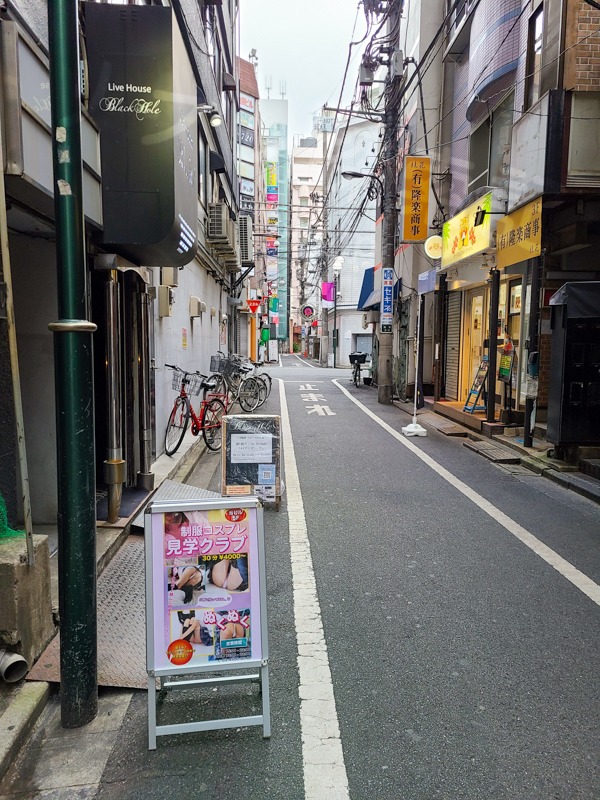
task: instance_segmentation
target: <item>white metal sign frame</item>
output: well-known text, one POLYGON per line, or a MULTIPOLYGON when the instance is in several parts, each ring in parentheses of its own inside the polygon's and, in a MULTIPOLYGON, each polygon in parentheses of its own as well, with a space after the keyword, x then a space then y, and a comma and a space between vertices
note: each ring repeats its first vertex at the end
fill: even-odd
MULTIPOLYGON (((217 498, 212 499, 184 500, 156 502, 149 505, 144 515, 146 570, 146 654, 148 681, 148 727, 149 749, 155 750, 157 736, 248 726, 262 725, 264 738, 270 738, 270 697, 269 693, 266 570, 262 503, 255 497, 217 498), (172 613, 166 576, 169 567, 165 562, 165 514, 184 514, 237 511, 243 510, 248 524, 249 544, 247 559, 249 593, 248 598, 251 608, 250 656, 206 663, 188 663, 166 666, 160 647, 164 647, 165 613, 172 613), (202 687, 249 681, 259 683, 262 699, 262 713, 252 716, 194 721, 185 723, 157 725, 157 678, 160 679, 160 689, 202 687), (157 633, 162 629, 162 644, 157 633), (207 677, 198 677, 206 673, 212 673, 207 677)), ((217 542, 216 536, 209 531, 210 525, 202 528, 201 541, 208 544, 213 536, 212 551, 217 542)), ((199 538, 190 530, 192 543, 199 538)))

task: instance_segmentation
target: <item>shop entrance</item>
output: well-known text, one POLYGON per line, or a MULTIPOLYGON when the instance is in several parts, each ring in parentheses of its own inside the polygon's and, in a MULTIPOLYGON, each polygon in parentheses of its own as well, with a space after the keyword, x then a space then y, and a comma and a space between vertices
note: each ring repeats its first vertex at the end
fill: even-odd
POLYGON ((464 367, 462 371, 463 378, 461 400, 465 399, 480 365, 484 352, 485 326, 485 287, 480 287, 466 292, 465 325, 465 334, 466 346, 464 351, 465 357, 464 367))

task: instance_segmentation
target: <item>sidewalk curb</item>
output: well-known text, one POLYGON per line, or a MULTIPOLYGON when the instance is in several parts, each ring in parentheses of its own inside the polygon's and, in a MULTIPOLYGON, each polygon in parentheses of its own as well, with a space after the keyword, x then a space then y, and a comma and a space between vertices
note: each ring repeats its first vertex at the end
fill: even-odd
POLYGON ((50 695, 50 684, 45 682, 25 682, 18 690, 15 696, 0 719, 0 780, 3 779, 15 759, 37 720, 45 707, 50 695), (5 720, 11 724, 4 724, 5 719, 10 713, 10 720, 5 720))

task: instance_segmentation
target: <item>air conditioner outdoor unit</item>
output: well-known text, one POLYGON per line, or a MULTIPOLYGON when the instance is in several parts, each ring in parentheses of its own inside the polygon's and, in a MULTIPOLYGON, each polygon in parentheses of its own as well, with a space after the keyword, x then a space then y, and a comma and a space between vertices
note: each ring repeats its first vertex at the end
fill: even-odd
POLYGON ((178 268, 170 267, 163 267, 161 276, 162 280, 162 285, 166 286, 177 287, 178 285, 178 278, 179 272, 178 268))
POLYGON ((189 303, 189 317, 197 317, 201 316, 203 304, 199 298, 195 296, 190 296, 189 303))
POLYGON ((219 241, 226 242, 229 238, 229 212, 227 206, 223 203, 209 204, 208 232, 207 230, 208 239, 212 241, 219 241))
POLYGON ((240 216, 239 221, 239 234, 241 261, 243 263, 254 262, 254 257, 253 235, 252 220, 249 216, 240 216))

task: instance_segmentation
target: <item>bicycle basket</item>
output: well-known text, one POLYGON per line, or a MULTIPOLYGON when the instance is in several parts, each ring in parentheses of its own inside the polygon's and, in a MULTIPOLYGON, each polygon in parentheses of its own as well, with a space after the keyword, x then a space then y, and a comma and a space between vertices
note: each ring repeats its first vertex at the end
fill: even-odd
POLYGON ((174 371, 172 377, 172 389, 179 391, 182 385, 182 381, 184 377, 184 372, 178 371, 174 371))
POLYGON ((240 363, 232 359, 226 359, 222 371, 225 376, 232 376, 238 374, 240 371, 240 363))
POLYGON ((186 389, 189 395, 199 395, 202 389, 202 385, 206 377, 198 373, 188 374, 188 381, 186 389))
POLYGON ((211 373, 222 373, 228 360, 225 356, 219 355, 211 356, 210 363, 210 369, 211 373))
POLYGON ((367 357, 367 353, 359 352, 349 353, 350 364, 365 364, 367 357))

